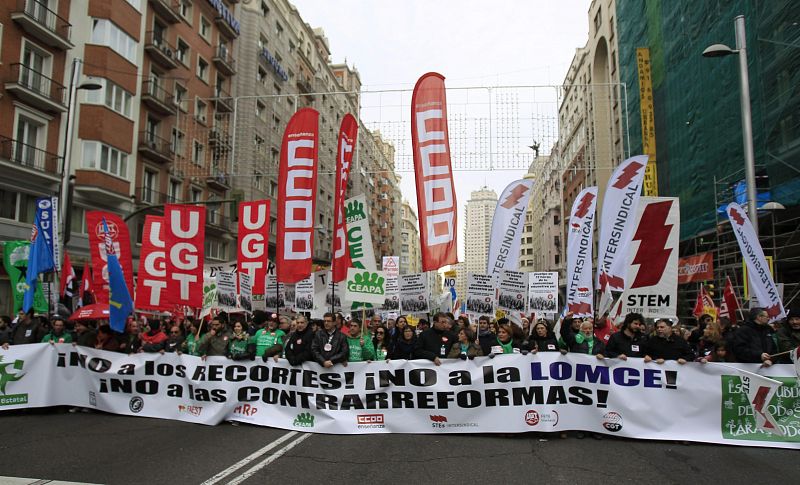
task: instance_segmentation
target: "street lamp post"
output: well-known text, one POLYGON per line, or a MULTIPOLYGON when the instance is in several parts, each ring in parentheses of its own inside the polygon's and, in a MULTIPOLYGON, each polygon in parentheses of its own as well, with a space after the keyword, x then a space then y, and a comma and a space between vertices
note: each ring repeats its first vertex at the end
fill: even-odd
POLYGON ((749 82, 747 59, 745 23, 745 17, 740 15, 735 18, 736 50, 732 49, 724 44, 714 44, 706 48, 703 52, 703 57, 722 57, 733 54, 738 54, 739 60, 740 94, 745 165, 747 205, 748 215, 757 234, 758 234, 758 220, 756 198, 755 168, 749 82))

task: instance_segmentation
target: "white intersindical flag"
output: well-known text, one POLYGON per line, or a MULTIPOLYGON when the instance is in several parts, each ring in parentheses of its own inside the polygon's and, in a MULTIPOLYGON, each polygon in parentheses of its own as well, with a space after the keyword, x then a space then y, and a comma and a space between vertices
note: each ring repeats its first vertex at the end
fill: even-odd
POLYGON ((487 266, 487 274, 500 275, 503 270, 517 271, 518 267, 521 238, 525 221, 525 217, 534 181, 529 179, 521 179, 510 183, 505 189, 498 200, 496 207, 492 224, 492 231, 490 239, 487 266))
POLYGON ((580 192, 573 204, 569 222, 569 226, 567 250, 567 283, 566 287, 568 311, 572 312, 575 317, 592 316, 593 312, 593 292, 592 269, 593 240, 595 213, 597 194, 597 186, 586 188, 580 192))

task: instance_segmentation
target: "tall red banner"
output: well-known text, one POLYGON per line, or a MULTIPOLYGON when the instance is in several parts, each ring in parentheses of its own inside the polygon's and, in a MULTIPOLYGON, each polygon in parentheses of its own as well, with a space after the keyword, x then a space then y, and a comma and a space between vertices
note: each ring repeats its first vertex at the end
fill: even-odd
POLYGON ((346 197, 347 185, 357 137, 358 124, 355 118, 349 113, 344 116, 341 125, 338 140, 336 164, 336 174, 334 230, 332 276, 333 282, 337 283, 345 279, 347 275, 347 270, 352 264, 348 248, 344 212, 344 202, 346 197))
POLYGON ((142 237, 135 301, 135 309, 170 310, 166 296, 167 281, 165 232, 164 227, 164 217, 152 215, 147 215, 145 219, 142 237))
POLYGON ((268 256, 267 251, 269 238, 270 204, 268 199, 239 203, 238 243, 237 270, 239 274, 248 273, 252 286, 252 294, 263 295, 268 263, 268 256))
POLYGON ((179 205, 167 204, 164 211, 167 279, 166 294, 167 301, 172 305, 184 305, 195 308, 202 308, 203 298, 203 275, 206 208, 201 206, 179 205))
POLYGON ((121 217, 115 214, 101 211, 88 211, 86 215, 87 228, 92 265, 93 281, 93 296, 96 303, 107 303, 109 299, 109 290, 107 260, 105 245, 105 236, 103 228, 103 217, 107 222, 110 236, 119 260, 129 292, 133 290, 132 256, 130 244, 130 236, 127 226, 121 217))
POLYGON ((453 183, 448 131, 444 77, 437 73, 426 73, 417 81, 412 97, 411 118, 413 154, 416 182, 422 263, 423 271, 436 270, 445 265, 457 263, 457 202, 453 183))
POLYGON ((276 252, 276 271, 278 283, 295 283, 309 276, 311 272, 314 236, 314 226, 317 184, 319 131, 318 126, 319 112, 310 108, 303 108, 295 113, 289 122, 283 136, 280 158, 279 177, 277 245, 276 252))

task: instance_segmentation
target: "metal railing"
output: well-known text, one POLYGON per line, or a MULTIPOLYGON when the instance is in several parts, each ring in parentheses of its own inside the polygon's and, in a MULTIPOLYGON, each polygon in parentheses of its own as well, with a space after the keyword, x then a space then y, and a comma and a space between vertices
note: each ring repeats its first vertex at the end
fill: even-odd
POLYGON ((51 153, 31 145, 26 144, 0 135, 0 159, 7 160, 24 167, 44 172, 51 172, 59 175, 61 171, 61 158, 57 154, 51 153))
POLYGON ((175 62, 176 58, 175 55, 176 51, 175 47, 165 40, 163 36, 165 34, 154 31, 147 31, 145 38, 145 46, 154 46, 166 56, 175 62))
POLYGON ((62 85, 49 77, 21 63, 11 64, 12 78, 17 80, 17 83, 25 88, 64 106, 65 104, 66 87, 62 85))
POLYGON ((231 54, 230 48, 222 45, 218 45, 216 51, 216 55, 215 57, 229 66, 231 70, 235 70, 235 61, 231 54))
POLYGON ((51 32, 68 41, 70 40, 71 30, 71 24, 65 19, 61 17, 55 12, 49 9, 46 3, 38 0, 18 0, 17 5, 18 11, 24 12, 26 16, 34 20, 45 28, 51 32))
POLYGON ((139 136, 140 144, 144 145, 156 152, 167 157, 172 157, 173 153, 172 145, 170 141, 148 131, 140 131, 139 136))

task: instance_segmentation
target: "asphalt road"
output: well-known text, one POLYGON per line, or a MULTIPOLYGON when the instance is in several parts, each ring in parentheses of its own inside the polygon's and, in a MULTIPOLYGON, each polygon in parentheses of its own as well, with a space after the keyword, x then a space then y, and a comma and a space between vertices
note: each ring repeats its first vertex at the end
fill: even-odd
POLYGON ((234 483, 257 484, 277 481, 282 484, 319 483, 371 483, 527 483, 544 480, 557 483, 683 483, 700 482, 735 484, 794 482, 798 476, 798 456, 795 450, 787 450, 619 439, 559 439, 557 435, 379 435, 339 436, 301 433, 247 425, 234 426, 227 424, 212 427, 173 421, 95 413, 69 414, 64 408, 0 413, 0 483, 26 483, 1 477, 19 477, 88 483, 127 484, 152 483, 234 483))

